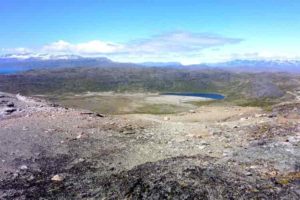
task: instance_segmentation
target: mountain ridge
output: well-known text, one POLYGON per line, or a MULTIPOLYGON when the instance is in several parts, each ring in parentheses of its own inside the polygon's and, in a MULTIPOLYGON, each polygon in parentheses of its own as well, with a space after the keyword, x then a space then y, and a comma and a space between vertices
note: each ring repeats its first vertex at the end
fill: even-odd
POLYGON ((86 57, 75 55, 66 55, 68 54, 60 55, 38 54, 31 54, 26 53, 22 54, 8 54, 0 56, 0 69, 7 68, 15 68, 23 70, 50 68, 81 67, 121 67, 119 66, 125 67, 129 66, 140 67, 157 67, 176 68, 189 69, 210 68, 214 68, 233 71, 240 72, 279 72, 300 73, 300 60, 294 59, 256 59, 258 60, 250 59, 238 59, 224 62, 210 63, 201 63, 197 64, 185 65, 179 62, 149 62, 137 63, 131 62, 127 63, 114 61, 106 57, 86 57))

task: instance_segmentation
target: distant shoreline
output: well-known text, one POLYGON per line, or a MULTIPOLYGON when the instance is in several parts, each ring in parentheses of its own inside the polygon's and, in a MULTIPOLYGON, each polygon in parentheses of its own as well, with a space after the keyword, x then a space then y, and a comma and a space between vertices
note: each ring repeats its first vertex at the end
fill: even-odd
POLYGON ((169 92, 167 93, 162 93, 159 95, 166 95, 177 96, 194 97, 199 97, 211 99, 217 100, 221 100, 225 98, 225 96, 217 93, 200 93, 194 92, 196 93, 192 92, 179 92, 177 93, 169 92))

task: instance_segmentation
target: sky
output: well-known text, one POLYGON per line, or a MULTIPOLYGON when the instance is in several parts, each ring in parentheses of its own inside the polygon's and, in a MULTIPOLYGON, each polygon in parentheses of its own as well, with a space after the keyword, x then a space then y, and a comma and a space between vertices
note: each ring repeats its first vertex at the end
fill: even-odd
POLYGON ((119 62, 145 62, 149 61, 162 62, 180 62, 187 64, 210 62, 219 62, 237 59, 300 59, 300 0, 294 0, 0 0, 0 54, 49 54, 53 55, 70 54, 92 57, 104 56, 119 62))

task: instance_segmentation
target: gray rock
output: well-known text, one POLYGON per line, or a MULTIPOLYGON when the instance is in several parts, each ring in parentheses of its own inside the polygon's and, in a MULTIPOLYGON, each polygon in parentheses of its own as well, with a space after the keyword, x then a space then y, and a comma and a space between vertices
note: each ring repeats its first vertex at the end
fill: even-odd
POLYGON ((14 107, 15 106, 13 102, 9 102, 5 105, 8 107, 14 107))
POLYGON ((21 168, 19 169, 23 170, 27 170, 29 168, 25 165, 23 165, 19 167, 21 168))
POLYGON ((273 113, 269 115, 268 114, 268 118, 273 118, 277 117, 277 115, 273 113))
POLYGON ((51 181, 56 182, 62 182, 64 179, 64 177, 60 175, 56 174, 58 175, 54 175, 51 179, 51 181))
POLYGON ((10 114, 18 110, 14 108, 6 108, 5 110, 4 108, 4 111, 6 114, 10 114))
POLYGON ((254 175, 250 172, 246 172, 245 175, 247 176, 251 176, 254 175))

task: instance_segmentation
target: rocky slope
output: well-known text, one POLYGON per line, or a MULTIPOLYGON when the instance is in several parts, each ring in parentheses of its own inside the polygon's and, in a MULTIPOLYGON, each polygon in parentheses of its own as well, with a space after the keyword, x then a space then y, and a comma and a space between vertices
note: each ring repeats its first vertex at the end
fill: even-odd
POLYGON ((42 100, 16 95, 0 93, 0 199, 300 199, 300 107, 298 101, 275 105, 269 113, 258 108, 231 106, 203 106, 191 112, 168 115, 133 115, 105 116, 85 110, 63 108, 42 100))

